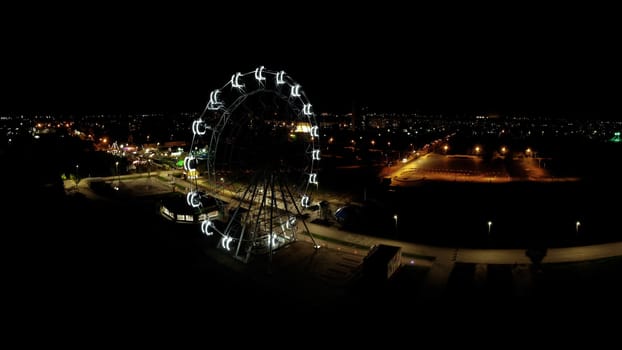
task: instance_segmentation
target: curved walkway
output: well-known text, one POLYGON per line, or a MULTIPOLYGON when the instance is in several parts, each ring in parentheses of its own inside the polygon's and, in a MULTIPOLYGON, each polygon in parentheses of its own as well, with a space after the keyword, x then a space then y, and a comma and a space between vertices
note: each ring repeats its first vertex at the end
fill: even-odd
MULTIPOLYGON (((309 230, 317 242, 325 248, 349 251, 355 254, 366 255, 371 246, 379 244, 398 246, 402 248, 402 264, 422 265, 430 268, 426 278, 422 297, 437 297, 440 291, 444 290, 455 263, 528 265, 532 261, 526 254, 526 249, 478 249, 439 247, 375 237, 341 230, 336 227, 329 227, 307 222, 309 230)), ((622 241, 603 244, 574 247, 548 249, 541 263, 561 263, 586 261, 612 257, 622 256, 622 241)), ((88 197, 102 199, 89 188, 88 183, 96 178, 82 180, 77 189, 88 197)), ((312 242, 311 237, 299 232, 298 240, 312 242)), ((188 182, 177 178, 176 185, 192 187, 188 182)), ((75 188, 75 182, 69 180, 64 184, 67 189, 75 188)), ((167 189, 167 185, 152 186, 150 191, 167 189)), ((132 182, 132 177, 121 177, 126 184, 132 182)), ((110 178, 99 178, 96 180, 110 180, 110 178)), ((152 181, 156 182, 157 175, 152 181)))
MULTIPOLYGON (((493 264, 523 264, 532 262, 525 254, 526 249, 478 249, 439 247, 375 237, 341 230, 336 227, 330 227, 306 222, 309 229, 316 239, 320 240, 325 247, 337 246, 342 247, 356 247, 360 250, 379 244, 393 245, 402 247, 402 254, 408 259, 420 257, 426 260, 437 260, 445 256, 450 256, 454 262, 493 264)), ((542 263, 555 263, 572 262, 593 260, 617 256, 622 256, 622 241, 595 245, 563 248, 549 248, 542 263)), ((84 178, 79 185, 79 191, 90 195, 94 198, 100 198, 92 192, 88 185, 91 180, 114 180, 118 177, 110 177, 106 178, 84 178)), ((125 183, 141 177, 139 174, 131 176, 120 176, 125 183)), ((76 187, 74 181, 65 181, 65 187, 69 190, 76 187)), ((185 184, 189 189, 192 185, 181 179, 175 179, 177 183, 181 185, 185 184)), ((155 186, 151 190, 162 191, 165 186, 155 186)), ((310 240, 307 236, 300 234, 299 238, 303 240, 310 240)), ((157 184, 157 176, 152 176, 151 180, 157 184)), ((159 175, 169 175, 166 171, 159 175)))
MULTIPOLYGON (((330 227, 307 223, 310 231, 323 247, 342 249, 350 249, 355 253, 376 244, 384 244, 402 247, 402 263, 407 264, 428 266, 429 268, 420 297, 427 299, 434 299, 439 297, 446 289, 447 284, 455 263, 492 264, 525 265, 531 264, 531 260, 526 254, 526 249, 474 249, 439 247, 380 238, 346 232, 330 227)), ((542 263, 560 263, 586 261, 618 256, 622 256, 622 242, 609 243, 587 246, 548 249, 542 263)), ((299 235, 299 239, 311 241, 308 236, 299 235)), ((365 250, 360 254, 366 254, 365 250)))

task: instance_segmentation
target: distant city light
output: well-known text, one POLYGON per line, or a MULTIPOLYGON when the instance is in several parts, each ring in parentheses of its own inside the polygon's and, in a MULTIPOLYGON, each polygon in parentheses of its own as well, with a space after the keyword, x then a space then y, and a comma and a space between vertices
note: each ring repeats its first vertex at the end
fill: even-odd
POLYGON ((294 131, 294 133, 311 133, 312 128, 311 127, 310 123, 306 122, 297 122, 294 131))

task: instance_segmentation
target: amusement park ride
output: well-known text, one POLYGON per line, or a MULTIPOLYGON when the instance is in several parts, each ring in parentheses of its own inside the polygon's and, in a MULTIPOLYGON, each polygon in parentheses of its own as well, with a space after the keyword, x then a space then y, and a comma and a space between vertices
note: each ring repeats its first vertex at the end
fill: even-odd
POLYGON ((253 71, 233 74, 228 82, 222 87, 211 91, 207 105, 200 117, 192 123, 193 139, 189 154, 184 161, 184 168, 188 173, 203 174, 192 177, 193 187, 186 197, 189 206, 201 207, 201 196, 209 195, 215 197, 221 208, 219 217, 209 217, 201 222, 201 230, 205 235, 218 237, 218 246, 236 258, 247 263, 254 255, 271 254, 277 249, 295 241, 299 231, 309 235, 315 246, 319 248, 305 223, 302 211, 311 205, 319 183, 318 168, 320 157, 320 132, 310 103, 302 87, 283 71, 270 71, 261 66, 253 71))

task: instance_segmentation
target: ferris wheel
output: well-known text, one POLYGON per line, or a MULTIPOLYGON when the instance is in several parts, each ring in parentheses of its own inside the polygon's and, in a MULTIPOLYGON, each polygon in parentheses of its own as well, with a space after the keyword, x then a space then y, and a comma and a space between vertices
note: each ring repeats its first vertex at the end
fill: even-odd
POLYGON ((315 247, 319 247, 304 221, 303 210, 311 206, 319 184, 318 171, 320 156, 320 131, 312 107, 302 87, 283 71, 270 71, 261 66, 250 72, 233 74, 228 82, 221 87, 210 92, 208 103, 201 115, 192 124, 193 138, 189 154, 184 160, 184 168, 193 184, 193 188, 186 196, 187 204, 198 209, 204 206, 206 196, 218 203, 218 211, 201 219, 201 230, 205 235, 216 237, 220 248, 229 252, 236 258, 246 262, 254 255, 271 254, 277 249, 295 241, 300 230, 310 237, 315 247))

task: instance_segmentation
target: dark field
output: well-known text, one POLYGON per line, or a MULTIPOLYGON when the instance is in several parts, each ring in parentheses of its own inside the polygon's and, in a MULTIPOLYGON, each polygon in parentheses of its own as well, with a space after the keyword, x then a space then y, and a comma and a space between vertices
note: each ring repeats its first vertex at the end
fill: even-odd
POLYGON ((349 229, 375 235, 398 238, 402 240, 440 245, 470 247, 524 247, 534 244, 540 244, 551 247, 601 242, 622 239, 622 233, 614 228, 621 226, 615 198, 619 198, 622 191, 618 183, 600 183, 593 181, 565 182, 511 182, 499 184, 425 181, 417 186, 378 193, 376 199, 365 202, 357 218, 361 221, 351 220, 349 229), (398 215, 397 229, 394 218, 394 214, 398 215), (575 224, 580 221, 578 233, 575 224), (488 220, 492 223, 488 233, 488 220))
POLYGON ((399 216, 399 234, 402 239, 442 244, 451 243, 462 246, 484 246, 507 247, 542 242, 549 246, 560 246, 570 244, 618 240, 622 237, 622 233, 614 228, 619 226, 618 208, 609 198, 620 198, 620 184, 603 184, 579 182, 537 183, 517 182, 501 184, 450 183, 427 183, 420 187, 392 193, 392 203, 399 203, 395 211, 399 216), (578 220, 580 224, 578 234, 575 226, 578 220), (492 221, 489 235, 487 222, 492 221))

